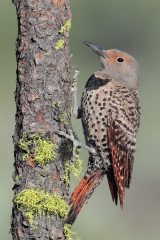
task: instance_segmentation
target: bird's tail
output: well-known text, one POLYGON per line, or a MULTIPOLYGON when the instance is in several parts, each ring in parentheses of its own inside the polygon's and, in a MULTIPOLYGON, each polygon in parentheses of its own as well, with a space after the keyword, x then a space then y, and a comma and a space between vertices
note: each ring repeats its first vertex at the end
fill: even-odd
POLYGON ((86 200, 90 198, 91 195, 95 189, 100 183, 102 180, 103 176, 101 170, 95 170, 97 171, 93 171, 92 174, 89 175, 87 174, 83 177, 81 181, 71 196, 69 204, 72 204, 71 208, 68 215, 67 221, 66 221, 67 223, 72 225, 76 219, 82 207, 86 200))
MULTIPOLYGON (((115 202, 116 206, 118 202, 118 189, 116 184, 115 181, 113 170, 114 169, 110 168, 107 173, 107 176, 109 187, 111 194, 113 202, 115 202)), ((122 208, 122 205, 121 206, 122 208)))

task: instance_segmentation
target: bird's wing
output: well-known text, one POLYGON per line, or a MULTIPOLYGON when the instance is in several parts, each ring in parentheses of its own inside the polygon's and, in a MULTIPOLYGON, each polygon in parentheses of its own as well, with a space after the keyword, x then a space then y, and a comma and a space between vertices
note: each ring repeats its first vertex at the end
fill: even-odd
POLYGON ((129 188, 131 179, 131 175, 133 166, 134 157, 136 141, 136 133, 139 126, 140 115, 140 111, 138 95, 137 96, 133 94, 127 98, 119 104, 116 105, 116 112, 112 111, 113 113, 111 117, 107 132, 108 140, 108 144, 110 151, 111 157, 114 176, 115 181, 117 188, 121 207, 123 207, 123 202, 125 190, 125 187, 129 188))
POLYGON ((125 148, 125 146, 121 144, 121 141, 125 142, 126 138, 125 133, 119 126, 116 126, 115 121, 112 121, 109 128, 108 129, 108 141, 109 147, 111 154, 114 177, 118 192, 121 208, 123 205, 123 201, 124 197, 125 187, 129 187, 130 182, 131 178, 131 174, 133 162, 134 157, 132 152, 125 148), (116 136, 120 136, 117 140, 116 136))

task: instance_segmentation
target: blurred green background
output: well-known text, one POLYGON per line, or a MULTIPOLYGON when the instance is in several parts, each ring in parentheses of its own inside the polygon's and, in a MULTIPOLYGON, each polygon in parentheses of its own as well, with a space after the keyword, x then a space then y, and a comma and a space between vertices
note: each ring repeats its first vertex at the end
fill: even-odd
MULTIPOLYGON (((140 62, 141 70, 139 89, 142 109, 141 125, 137 141, 137 149, 134 167, 131 187, 126 193, 124 211, 113 205, 109 191, 106 178, 92 196, 87 205, 85 204, 73 228, 82 240, 112 239, 125 240, 156 240, 160 239, 160 143, 159 135, 160 103, 160 14, 160 0, 147 0, 120 0, 91 0, 85 1, 71 0, 72 16, 73 14, 72 27, 70 37, 70 52, 73 53, 72 64, 80 68, 79 85, 79 99, 87 79, 94 71, 99 69, 100 65, 98 57, 86 46, 81 43, 85 40, 90 41, 99 45, 107 49, 115 48, 130 53, 140 62)), ((15 109, 14 96, 16 73, 15 48, 15 42, 17 34, 17 25, 15 8, 11 1, 5 0, 0 0, 0 114, 0 150, 1 156, 0 179, 0 238, 4 240, 10 240, 9 229, 12 204, 12 174, 13 154, 12 135, 14 131, 14 121, 15 109)), ((74 125, 80 140, 83 141, 83 136, 81 128, 81 123, 77 120, 74 125)), ((87 160, 87 153, 83 150, 80 158, 84 159, 84 172, 85 172, 87 160)), ((78 184, 73 178, 72 182, 71 191, 78 184)))

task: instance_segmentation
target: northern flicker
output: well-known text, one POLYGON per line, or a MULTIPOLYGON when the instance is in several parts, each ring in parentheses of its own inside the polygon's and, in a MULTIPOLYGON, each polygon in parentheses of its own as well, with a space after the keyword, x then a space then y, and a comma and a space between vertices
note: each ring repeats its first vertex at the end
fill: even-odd
POLYGON ((82 95, 81 105, 77 113, 77 118, 81 118, 87 146, 96 150, 94 155, 91 151, 90 153, 87 171, 85 175, 71 196, 70 200, 71 208, 68 216, 67 223, 73 224, 85 201, 89 199, 95 188, 99 185, 105 175, 107 178, 112 198, 116 205, 119 198, 120 206, 123 208, 125 189, 130 187, 132 170, 136 145, 136 134, 139 127, 140 119, 140 106, 137 88, 138 84, 139 66, 136 60, 131 55, 115 49, 109 50, 104 50, 100 47, 89 42, 83 42, 87 45, 95 52, 99 55, 102 65, 102 70, 95 72, 88 80, 82 95))

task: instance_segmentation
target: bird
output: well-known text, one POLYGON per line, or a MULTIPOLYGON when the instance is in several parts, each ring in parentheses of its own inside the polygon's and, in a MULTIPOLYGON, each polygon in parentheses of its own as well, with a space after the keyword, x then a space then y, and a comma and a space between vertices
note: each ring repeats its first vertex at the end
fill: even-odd
POLYGON ((101 61, 102 69, 94 72, 88 80, 83 91, 81 101, 81 105, 78 110, 79 114, 79 118, 81 118, 86 144, 89 147, 95 149, 95 153, 89 152, 88 166, 86 173, 70 197, 69 203, 71 206, 66 222, 72 225, 75 221, 83 205, 91 196, 97 186, 101 183, 102 179, 106 176, 113 201, 117 206, 118 200, 122 209, 124 201, 125 189, 130 187, 136 144, 136 136, 139 128, 141 111, 138 92, 139 72, 139 64, 132 56, 124 52, 115 49, 105 50, 97 45, 87 41, 83 42, 96 53, 97 53, 101 61))

